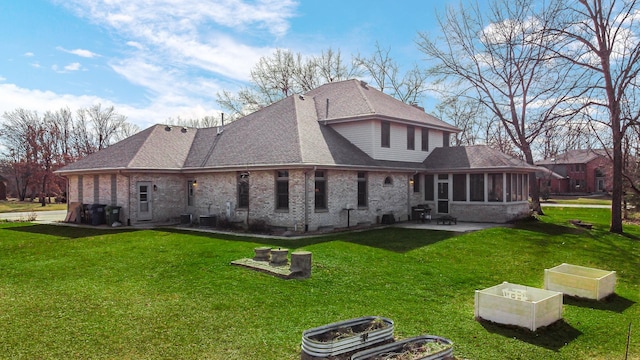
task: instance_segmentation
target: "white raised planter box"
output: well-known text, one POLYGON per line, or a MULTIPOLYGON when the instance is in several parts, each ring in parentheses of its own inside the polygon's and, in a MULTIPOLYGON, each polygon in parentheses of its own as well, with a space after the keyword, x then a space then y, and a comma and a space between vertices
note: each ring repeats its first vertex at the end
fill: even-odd
POLYGON ((475 315, 476 319, 482 319, 502 324, 519 326, 535 331, 540 327, 547 326, 562 319, 563 298, 562 293, 505 282, 483 290, 475 290, 475 315))
POLYGON ((616 281, 616 272, 574 265, 564 263, 550 269, 545 269, 544 282, 545 289, 562 292, 564 294, 577 297, 600 300, 614 293, 616 281))

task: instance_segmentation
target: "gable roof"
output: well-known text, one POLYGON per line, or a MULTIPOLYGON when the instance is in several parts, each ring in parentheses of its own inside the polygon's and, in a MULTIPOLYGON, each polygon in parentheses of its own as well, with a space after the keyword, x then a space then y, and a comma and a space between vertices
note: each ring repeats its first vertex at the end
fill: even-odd
POLYGON ((505 154, 487 145, 476 145, 472 146, 464 146, 435 148, 423 163, 426 168, 435 172, 445 172, 449 171, 454 172, 467 172, 475 169, 490 170, 528 169, 532 171, 537 171, 536 167, 528 164, 522 160, 505 154))
POLYGON ((593 160, 600 157, 608 157, 607 151, 604 149, 574 149, 561 154, 559 154, 554 157, 549 158, 536 162, 536 164, 541 165, 568 164, 584 164, 588 163, 593 160))

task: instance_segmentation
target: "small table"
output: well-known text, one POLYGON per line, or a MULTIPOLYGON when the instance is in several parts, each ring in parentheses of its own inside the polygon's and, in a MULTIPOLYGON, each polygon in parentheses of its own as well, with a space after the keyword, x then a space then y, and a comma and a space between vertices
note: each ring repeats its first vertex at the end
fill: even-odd
POLYGON ((437 219, 437 224, 449 225, 453 224, 457 224, 457 218, 450 215, 445 215, 438 218, 437 219))

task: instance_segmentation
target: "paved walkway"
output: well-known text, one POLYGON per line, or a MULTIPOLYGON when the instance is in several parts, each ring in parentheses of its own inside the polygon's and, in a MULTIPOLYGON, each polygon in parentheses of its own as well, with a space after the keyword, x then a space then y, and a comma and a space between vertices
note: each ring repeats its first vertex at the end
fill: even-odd
MULTIPOLYGON (((417 222, 401 222, 389 226, 404 228, 461 232, 475 231, 493 227, 508 227, 508 224, 480 223, 464 222, 460 222, 450 225, 437 225, 435 220, 423 223, 417 222)), ((28 220, 35 212, 36 218, 35 223, 56 223, 63 222, 66 216, 66 210, 58 210, 54 211, 23 212, 5 213, 0 213, 0 219, 14 220, 28 220)), ((188 227, 187 229, 198 231, 226 233, 234 235, 241 235, 236 233, 220 231, 215 229, 197 228, 188 227)), ((161 226, 161 224, 143 224, 132 228, 151 228, 161 226)), ((303 237, 310 236, 323 236, 327 233, 317 234, 299 235, 303 237)), ((284 238, 296 238, 299 236, 293 235, 284 238)), ((65 224, 69 225, 84 226, 76 224, 65 224)), ((357 229, 361 231, 368 229, 357 229)), ((174 224, 164 224, 170 226, 174 224)))

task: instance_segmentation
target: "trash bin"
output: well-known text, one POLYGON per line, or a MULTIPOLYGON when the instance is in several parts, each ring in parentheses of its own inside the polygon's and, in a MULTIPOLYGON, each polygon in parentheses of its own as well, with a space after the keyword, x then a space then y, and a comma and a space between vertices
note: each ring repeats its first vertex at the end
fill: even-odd
POLYGON ((82 204, 81 215, 81 223, 84 224, 91 224, 91 216, 90 205, 88 204, 82 204))
POLYGON ((101 225, 106 223, 105 214, 105 209, 106 205, 100 204, 92 204, 90 209, 91 217, 91 224, 94 225, 101 225))
POLYGON ((106 206, 105 208, 106 220, 106 224, 110 226, 117 222, 120 222, 120 215, 121 207, 119 206, 106 206))

